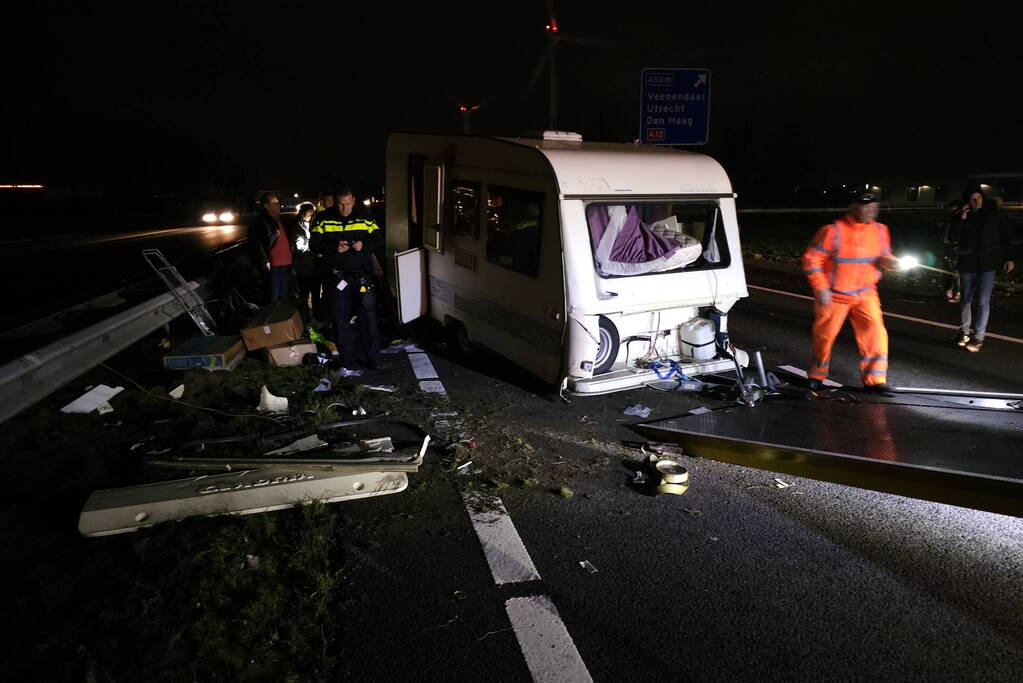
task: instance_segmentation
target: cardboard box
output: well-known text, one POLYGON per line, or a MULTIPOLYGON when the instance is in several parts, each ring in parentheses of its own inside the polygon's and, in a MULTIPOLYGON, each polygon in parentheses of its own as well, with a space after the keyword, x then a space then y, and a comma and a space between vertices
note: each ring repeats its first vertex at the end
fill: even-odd
POLYGON ((281 303, 277 303, 260 308, 254 313, 241 332, 245 345, 250 351, 286 343, 300 338, 303 333, 303 324, 299 312, 293 307, 281 303))
POLYGON ((164 367, 169 370, 185 370, 199 367, 211 370, 232 369, 245 353, 241 338, 236 336, 199 336, 191 339, 163 356, 164 367))
POLYGON ((299 339, 282 344, 266 348, 267 358, 271 364, 279 366, 292 366, 301 365, 303 356, 308 353, 316 353, 317 349, 316 344, 308 340, 303 339, 299 339))

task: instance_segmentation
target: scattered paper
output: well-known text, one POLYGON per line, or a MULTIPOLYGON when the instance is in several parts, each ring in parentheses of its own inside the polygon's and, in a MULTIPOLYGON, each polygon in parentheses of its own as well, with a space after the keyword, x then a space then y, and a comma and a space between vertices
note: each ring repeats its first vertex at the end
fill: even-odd
POLYGON ((109 405, 108 400, 123 390, 123 387, 110 387, 106 385, 100 385, 90 390, 77 399, 68 404, 60 410, 64 413, 74 413, 83 414, 99 409, 100 414, 110 412, 114 409, 109 405))
POLYGON ((364 388, 376 391, 389 392, 396 392, 399 388, 393 385, 359 385, 364 388))
POLYGON ((332 387, 332 383, 330 379, 326 377, 320 378, 319 383, 313 390, 315 392, 323 392, 330 391, 332 387))
POLYGON ((354 369, 350 369, 341 367, 338 374, 342 377, 355 377, 360 376, 364 373, 362 370, 354 369))
POLYGON ((794 484, 789 483, 785 482, 779 478, 774 478, 777 488, 784 489, 794 486, 794 484))
POLYGON ((185 388, 184 384, 181 384, 169 392, 170 396, 175 399, 181 399, 183 396, 185 388))
POLYGON ((307 451, 325 447, 330 444, 322 440, 316 435, 311 435, 300 439, 299 439, 286 446, 263 453, 262 455, 285 455, 307 451))
POLYGON ((597 568, 588 561, 584 560, 579 562, 579 565, 589 573, 592 574, 598 572, 597 568))
POLYGON ((288 413, 288 398, 275 396, 270 393, 264 384, 261 389, 261 395, 257 410, 261 412, 269 412, 277 414, 288 413))
POLYGON ((426 393, 433 393, 446 394, 446 390, 441 382, 437 380, 424 380, 419 382, 420 389, 426 393))
POLYGON ((705 414, 713 411, 705 406, 701 406, 696 408, 695 408, 688 411, 688 414, 694 415, 705 414))
POLYGON ((96 409, 97 413, 102 415, 108 413, 113 412, 113 408, 109 402, 104 401, 104 402, 98 405, 96 409))
POLYGON ((652 409, 648 407, 637 404, 627 408, 622 412, 626 415, 635 416, 644 419, 651 415, 652 409))

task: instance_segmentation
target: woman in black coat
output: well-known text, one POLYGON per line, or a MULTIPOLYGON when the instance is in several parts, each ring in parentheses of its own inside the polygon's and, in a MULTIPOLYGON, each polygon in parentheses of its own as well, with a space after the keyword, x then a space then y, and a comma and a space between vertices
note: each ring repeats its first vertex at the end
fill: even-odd
POLYGON ((964 194, 961 208, 953 218, 948 241, 958 246, 958 269, 961 286, 960 312, 961 324, 957 344, 973 352, 979 352, 982 347, 990 312, 990 300, 996 273, 1000 269, 1007 273, 1015 267, 1011 257, 1012 242, 1011 230, 1002 217, 996 200, 987 197, 981 186, 969 186, 964 194))

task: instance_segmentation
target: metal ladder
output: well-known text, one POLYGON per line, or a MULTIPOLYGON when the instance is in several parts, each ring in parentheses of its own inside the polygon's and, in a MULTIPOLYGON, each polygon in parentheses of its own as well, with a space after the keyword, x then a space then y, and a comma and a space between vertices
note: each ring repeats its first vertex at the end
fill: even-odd
POLYGON ((188 313, 204 336, 214 336, 216 324, 207 309, 205 303, 183 278, 175 267, 170 264, 159 249, 143 249, 142 255, 151 268, 164 283, 181 307, 188 313))

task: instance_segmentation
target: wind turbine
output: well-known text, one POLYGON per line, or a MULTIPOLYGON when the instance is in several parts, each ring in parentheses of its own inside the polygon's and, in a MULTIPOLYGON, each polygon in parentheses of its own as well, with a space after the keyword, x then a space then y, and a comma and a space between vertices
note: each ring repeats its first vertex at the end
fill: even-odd
POLYGON ((548 43, 547 51, 540 58, 525 88, 527 92, 534 86, 545 66, 549 66, 549 130, 557 130, 557 48, 559 43, 566 42, 587 46, 610 48, 615 44, 611 41, 568 35, 561 32, 555 15, 554 0, 548 0, 548 22, 545 27, 548 43))

